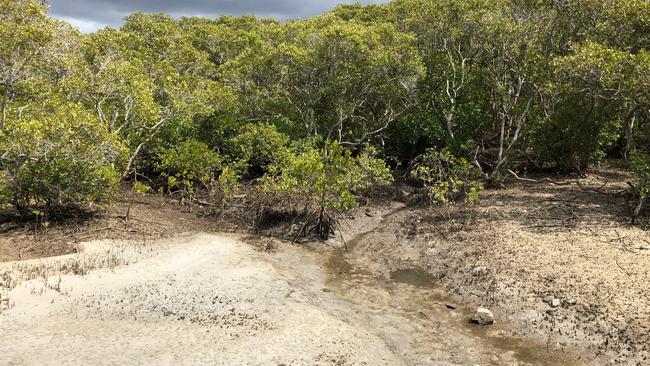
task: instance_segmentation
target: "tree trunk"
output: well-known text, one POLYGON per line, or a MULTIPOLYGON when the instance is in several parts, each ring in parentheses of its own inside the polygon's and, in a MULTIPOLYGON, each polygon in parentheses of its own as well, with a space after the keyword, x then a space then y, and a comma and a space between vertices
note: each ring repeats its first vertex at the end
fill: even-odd
POLYGON ((122 178, 126 178, 129 174, 133 165, 134 162, 137 156, 140 152, 144 145, 144 143, 140 143, 136 148, 131 156, 128 161, 127 164, 126 168, 124 172, 122 178))
POLYGON ((623 142, 622 155, 623 159, 628 160, 628 155, 633 144, 633 137, 632 135, 636 118, 636 113, 639 107, 635 107, 628 112, 624 118, 624 126, 623 137, 624 141, 623 142))
POLYGON ((321 208, 317 225, 317 231, 319 235, 322 239, 325 238, 325 228, 325 223, 324 221, 325 217, 324 212, 325 214, 325 210, 324 206, 321 206, 321 208))
POLYGON ((632 222, 633 225, 637 223, 638 217, 640 214, 641 210, 643 207, 645 200, 645 196, 640 196, 639 199, 638 203, 633 213, 632 222))
POLYGON ((446 126, 449 137, 453 140, 455 137, 453 131, 453 110, 451 111, 445 115, 446 121, 446 126))
POLYGON ((7 116, 7 104, 9 97, 9 87, 5 86, 0 107, 1 111, 0 122, 0 134, 2 134, 6 122, 7 116))

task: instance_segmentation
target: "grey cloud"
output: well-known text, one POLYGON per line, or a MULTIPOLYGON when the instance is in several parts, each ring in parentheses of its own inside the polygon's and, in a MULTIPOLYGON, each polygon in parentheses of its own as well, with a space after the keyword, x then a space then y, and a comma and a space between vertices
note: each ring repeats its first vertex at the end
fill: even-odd
MULTIPOLYGON (((184 1, 173 0, 49 0, 51 16, 68 21, 82 30, 88 32, 104 26, 119 26, 125 16, 136 11, 151 12, 164 12, 176 17, 183 16, 200 16, 214 18, 223 15, 233 15, 254 14, 261 17, 271 17, 281 20, 295 18, 302 18, 321 13, 330 9, 341 3, 353 3, 353 0, 344 1, 328 0, 188 0, 184 1)), ((379 3, 385 2, 389 0, 365 0, 360 3, 379 3)))

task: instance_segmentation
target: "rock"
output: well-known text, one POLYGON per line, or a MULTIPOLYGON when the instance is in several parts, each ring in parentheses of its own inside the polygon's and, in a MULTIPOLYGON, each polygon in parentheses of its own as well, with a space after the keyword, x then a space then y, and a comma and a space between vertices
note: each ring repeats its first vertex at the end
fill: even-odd
POLYGON ((577 300, 573 298, 571 298, 567 300, 566 299, 565 303, 570 306, 576 305, 577 304, 577 300))
POLYGON ((550 303, 551 306, 555 308, 559 307, 561 304, 561 303, 560 299, 554 298, 553 298, 550 303))
POLYGON ((493 313, 489 310, 485 308, 479 307, 476 312, 472 319, 472 322, 476 324, 483 325, 490 325, 495 324, 495 319, 493 313))
POLYGON ((458 307, 454 304, 450 303, 445 303, 444 305, 447 309, 454 310, 458 307))

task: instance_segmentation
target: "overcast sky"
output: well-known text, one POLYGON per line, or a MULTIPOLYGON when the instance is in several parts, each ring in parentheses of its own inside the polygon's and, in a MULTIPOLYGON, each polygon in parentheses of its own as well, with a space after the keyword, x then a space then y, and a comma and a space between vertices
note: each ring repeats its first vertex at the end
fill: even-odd
POLYGON ((233 15, 254 14, 260 17, 271 17, 280 20, 292 18, 303 18, 321 13, 331 9, 341 3, 383 3, 389 0, 235 0, 49 0, 51 17, 66 20, 84 32, 91 32, 106 26, 118 27, 125 16, 136 11, 151 12, 163 12, 176 17, 185 16, 199 16, 213 18, 223 15, 233 15))

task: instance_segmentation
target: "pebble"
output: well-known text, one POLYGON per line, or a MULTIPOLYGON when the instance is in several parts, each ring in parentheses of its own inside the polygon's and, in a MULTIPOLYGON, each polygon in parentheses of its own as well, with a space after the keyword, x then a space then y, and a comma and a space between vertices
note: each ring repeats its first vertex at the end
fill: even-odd
POLYGON ((495 324, 495 319, 493 313, 489 310, 485 308, 479 307, 476 312, 476 313, 472 319, 472 322, 481 325, 490 325, 495 324))
POLYGON ((560 306, 561 304, 561 303, 560 299, 554 298, 553 298, 550 305, 555 308, 560 306))

